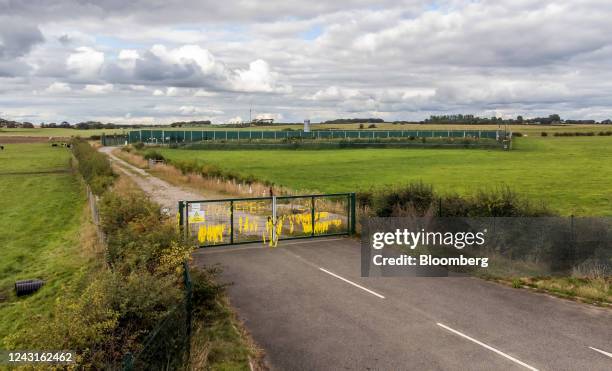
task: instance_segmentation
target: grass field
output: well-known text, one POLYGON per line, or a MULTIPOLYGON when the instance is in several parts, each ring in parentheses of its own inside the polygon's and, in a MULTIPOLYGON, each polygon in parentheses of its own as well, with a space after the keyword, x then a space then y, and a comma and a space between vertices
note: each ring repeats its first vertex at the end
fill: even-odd
POLYGON ((162 148, 161 153, 169 159, 199 159, 247 175, 253 175, 259 179, 269 181, 298 190, 329 192, 347 192, 417 181, 433 184, 435 189, 444 193, 470 194, 479 189, 490 189, 505 185, 536 202, 543 202, 551 208, 565 215, 612 215, 612 137, 529 137, 515 139, 515 149, 511 151, 468 149, 361 149, 303 151, 279 150, 200 151, 162 148))
POLYGON ((0 263, 0 349, 6 337, 28 323, 37 320, 35 316, 48 314, 53 307, 56 297, 62 293, 64 287, 75 282, 88 267, 90 260, 80 249, 80 236, 85 200, 81 185, 77 177, 69 171, 69 151, 64 148, 52 148, 45 144, 7 145, 5 150, 0 152, 0 245, 2 249, 0 263), (46 285, 36 294, 23 298, 16 298, 13 288, 16 279, 40 278, 46 281, 46 285))
MULTIPOLYGON (((100 135, 104 133, 108 135, 126 133, 132 130, 139 130, 137 129, 104 129, 80 130, 61 128, 40 128, 26 129, 14 128, 10 129, 4 128, 0 128, 0 145, 2 142, 1 137, 6 136, 56 137, 67 137, 74 136, 89 137, 93 135, 100 135)), ((553 126, 537 125, 511 125, 510 130, 530 135, 540 135, 541 131, 554 132, 595 132, 612 130, 612 125, 559 125, 553 126)), ((432 124, 430 125, 381 123, 383 124, 377 124, 375 129, 363 129, 366 130, 498 130, 498 125, 442 125, 432 124)), ((188 127, 180 128, 173 128, 163 127, 164 130, 280 130, 288 128, 296 130, 302 129, 302 125, 290 125, 256 126, 245 128, 228 129, 222 126, 214 125, 209 126, 193 128, 188 127)), ((312 129, 327 129, 334 128, 344 130, 358 129, 360 124, 311 124, 312 129)), ((149 129, 162 129, 158 127, 153 127, 149 129)), ((369 125, 365 124, 365 128, 369 125)))
MULTIPOLYGON (((69 137, 74 136, 89 137, 93 135, 101 135, 102 133, 109 134, 120 134, 128 131, 123 129, 103 129, 81 130, 62 128, 34 128, 30 129, 16 128, 0 128, 0 137, 5 136, 21 136, 44 137, 69 137)), ((2 143, 1 137, 0 139, 0 143, 2 143)))

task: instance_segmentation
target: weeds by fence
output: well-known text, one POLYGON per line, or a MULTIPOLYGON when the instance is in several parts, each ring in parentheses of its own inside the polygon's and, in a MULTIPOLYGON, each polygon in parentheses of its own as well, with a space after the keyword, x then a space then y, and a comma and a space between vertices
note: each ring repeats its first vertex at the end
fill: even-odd
POLYGON ((122 365, 123 371, 140 370, 176 370, 187 369, 190 362, 190 356, 191 336, 193 325, 192 315, 193 311, 193 300, 192 285, 189 263, 183 262, 183 297, 176 305, 144 339, 140 351, 134 354, 129 352, 124 355, 122 365))
POLYGON ((86 192, 88 200, 89 207, 91 214, 92 221, 96 228, 97 235, 101 246, 106 246, 106 236, 104 232, 101 227, 101 223, 99 211, 98 206, 99 199, 92 191, 90 186, 86 184, 86 192))

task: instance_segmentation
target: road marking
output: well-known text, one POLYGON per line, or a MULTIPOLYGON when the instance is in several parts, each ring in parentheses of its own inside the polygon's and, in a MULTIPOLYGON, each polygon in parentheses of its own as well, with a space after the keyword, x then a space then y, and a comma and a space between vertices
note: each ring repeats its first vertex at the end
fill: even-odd
POLYGON ((589 346, 589 348, 595 351, 605 355, 611 358, 612 358, 612 353, 609 353, 605 351, 592 347, 589 346))
POLYGON ((352 285, 365 291, 382 299, 386 299, 385 298, 384 296, 364 287, 340 276, 321 267, 318 267, 319 269, 320 270, 341 280, 352 285))
POLYGON ((473 342, 506 358, 530 370, 535 371, 539 370, 499 350, 468 336, 441 323, 437 323, 437 325, 460 336, 473 342))
POLYGON ((197 250, 192 253, 195 255, 203 255, 217 253, 229 253, 239 251, 258 249, 263 249, 267 246, 262 246, 261 244, 253 243, 253 245, 247 246, 238 247, 230 245, 222 246, 215 246, 205 247, 197 250))
POLYGON ((289 246, 301 244, 309 244, 325 242, 341 240, 346 240, 346 238, 315 238, 313 239, 309 239, 305 241, 298 241, 294 242, 288 241, 286 242, 282 240, 279 240, 279 242, 282 242, 282 246, 289 246))

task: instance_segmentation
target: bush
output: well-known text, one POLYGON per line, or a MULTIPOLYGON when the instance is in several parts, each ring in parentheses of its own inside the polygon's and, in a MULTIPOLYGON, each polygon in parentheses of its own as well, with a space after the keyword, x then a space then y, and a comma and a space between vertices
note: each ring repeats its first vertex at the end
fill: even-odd
POLYGON ((395 216, 399 209, 405 210, 409 209, 413 209, 419 214, 423 214, 431 205, 434 199, 433 187, 420 182, 418 183, 412 183, 405 186, 395 188, 390 191, 386 190, 375 194, 373 198, 373 206, 377 216, 382 217, 395 216))
POLYGON ((119 195, 108 191, 102 198, 100 208, 102 227, 108 239, 107 253, 108 265, 72 292, 68 292, 58 300, 50 321, 40 321, 21 332, 11 336, 12 344, 36 344, 37 348, 74 349, 78 351, 77 362, 80 369, 117 369, 127 351, 137 355, 145 347, 144 340, 176 309, 184 305, 183 296, 182 263, 190 256, 191 248, 181 243, 173 221, 160 215, 159 206, 140 194, 119 195))
POLYGON ((431 186, 420 182, 384 190, 359 192, 357 196, 358 207, 362 209, 367 207, 372 209, 373 214, 380 217, 399 216, 423 216, 427 214, 448 217, 483 217, 550 216, 554 214, 544 206, 536 206, 521 197, 506 187, 491 191, 480 191, 472 196, 449 195, 441 196, 436 194, 431 186))
POLYGON ((548 133, 546 132, 541 132, 541 136, 543 137, 547 137, 548 135, 548 133))
POLYGON ((520 132, 513 132, 512 135, 514 137, 523 137, 523 134, 520 132))
POLYGON ((140 142, 138 142, 133 144, 133 147, 138 150, 142 150, 144 147, 145 146, 144 143, 140 142))
POLYGON ((92 192, 97 195, 102 194, 114 181, 114 175, 108 158, 103 154, 98 152, 85 141, 80 139, 73 139, 71 144, 72 151, 78 162, 78 168, 80 173, 91 188, 92 192))
POLYGON ((367 128, 377 128, 376 124, 371 124, 367 126, 369 127, 367 128))
POLYGON ((144 158, 148 160, 150 159, 155 160, 159 160, 163 161, 165 160, 164 156, 160 153, 154 150, 150 150, 145 153, 144 158))
POLYGON ((199 174, 204 177, 210 177, 233 181, 240 183, 251 184, 258 180, 252 175, 243 175, 230 170, 223 170, 215 164, 203 163, 197 160, 174 160, 168 161, 185 175, 191 173, 199 174))
POLYGON ((561 137, 586 136, 596 136, 594 135, 603 136, 610 136, 612 135, 612 131, 601 131, 596 134, 595 132, 558 132, 554 133, 554 136, 561 137))

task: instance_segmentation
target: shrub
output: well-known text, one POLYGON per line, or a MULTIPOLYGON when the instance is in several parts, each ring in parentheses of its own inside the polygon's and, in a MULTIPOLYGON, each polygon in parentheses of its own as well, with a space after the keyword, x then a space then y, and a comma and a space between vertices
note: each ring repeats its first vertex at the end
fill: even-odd
POLYGON ((133 147, 138 150, 142 150, 144 147, 145 146, 144 143, 140 142, 138 142, 133 144, 133 147))
POLYGON ((541 132, 541 136, 543 137, 547 137, 548 135, 548 133, 546 132, 541 132))
POLYGON ((115 176, 114 175, 108 158, 103 154, 98 152, 85 141, 77 138, 72 140, 71 145, 72 151, 78 162, 78 168, 80 173, 91 188, 93 193, 99 195, 103 193, 114 181, 115 176))
POLYGON ((371 208, 376 216, 382 217, 395 216, 423 216, 428 213, 448 217, 499 217, 528 216, 550 216, 554 214, 545 207, 534 205, 521 197, 506 187, 491 191, 480 191, 472 196, 449 195, 439 196, 433 190, 432 186, 421 183, 412 183, 407 185, 383 190, 361 192, 357 194, 358 206, 362 209, 371 208))
POLYGON ((367 128, 377 128, 376 124, 371 124, 367 126, 369 127, 367 128))
POLYGON ((404 209, 411 208, 420 214, 424 213, 431 205, 434 199, 433 187, 420 182, 418 183, 412 183, 405 186, 398 187, 389 191, 382 191, 374 195, 373 205, 377 216, 384 217, 393 216, 395 211, 399 208, 404 209))
POLYGON ((144 158, 148 160, 150 159, 155 160, 165 160, 164 156, 160 153, 154 150, 150 150, 145 153, 144 158))
POLYGON ((512 135, 514 137, 523 137, 523 134, 520 132, 513 132, 512 135))
POLYGON ((192 249, 181 242, 173 222, 160 214, 159 206, 140 194, 132 193, 125 195, 106 192, 101 200, 100 209, 103 230, 106 234, 108 242, 107 253, 109 264, 73 291, 67 292, 57 302, 50 320, 37 322, 21 332, 11 335, 11 344, 35 344, 39 348, 74 349, 78 351, 77 363, 81 369, 117 369, 126 351, 137 355, 144 347, 144 341, 177 306, 183 305, 182 264, 190 255, 192 249))

